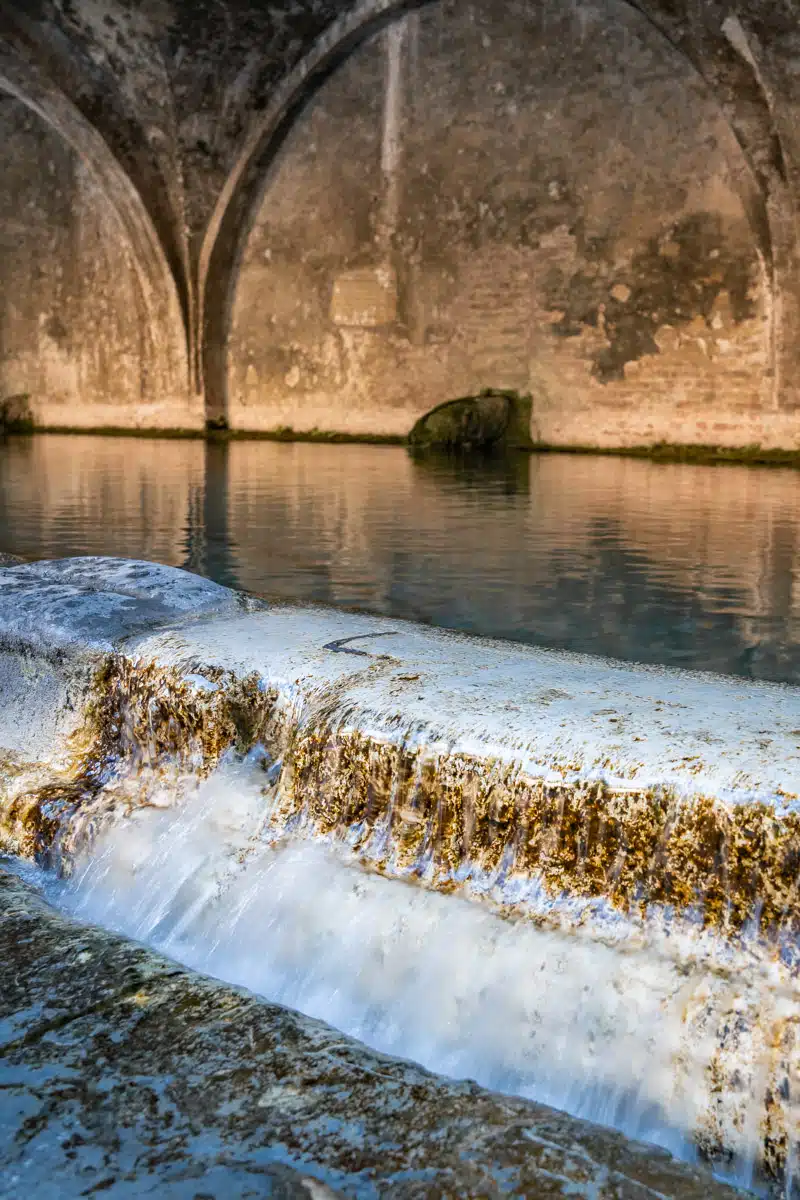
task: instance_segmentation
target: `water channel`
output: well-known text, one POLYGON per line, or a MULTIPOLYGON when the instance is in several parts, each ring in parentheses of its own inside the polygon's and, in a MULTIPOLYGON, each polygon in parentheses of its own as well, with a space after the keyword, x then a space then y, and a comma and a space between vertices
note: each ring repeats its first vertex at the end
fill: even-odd
POLYGON ((800 474, 787 468, 666 464, 612 456, 524 455, 476 461, 412 457, 403 447, 245 441, 222 444, 191 440, 42 435, 7 439, 0 447, 0 549, 34 558, 94 554, 147 558, 194 570, 221 583, 288 600, 356 608, 480 634, 613 657, 778 681, 800 682, 800 576, 798 566, 800 474))
MULTIPOLYGON (((600 655, 772 681, 800 682, 800 598, 796 562, 800 474, 790 469, 665 464, 615 456, 523 455, 474 460, 414 457, 403 447, 42 435, 0 443, 0 550, 32 558, 110 555, 155 559, 267 597, 363 610, 481 634, 600 655)), ((705 1118, 707 1053, 686 1041, 687 968, 673 947, 645 945, 624 953, 574 931, 548 933, 471 903, 361 871, 343 846, 294 835, 276 842, 265 836, 265 768, 257 746, 247 757, 228 756, 208 779, 180 769, 144 783, 134 773, 129 786, 144 790, 146 803, 115 820, 77 860, 68 878, 15 863, 63 909, 157 947, 173 958, 329 1021, 373 1046, 454 1076, 540 1100, 695 1159, 694 1131, 705 1118)), ((742 1149, 716 1168, 736 1184, 753 1185, 760 1110, 754 1103, 742 1149)), ((773 985, 754 968, 738 974, 727 961, 713 970, 731 975, 730 994, 771 1012, 773 985)), ((689 955, 702 992, 707 963, 689 955)))

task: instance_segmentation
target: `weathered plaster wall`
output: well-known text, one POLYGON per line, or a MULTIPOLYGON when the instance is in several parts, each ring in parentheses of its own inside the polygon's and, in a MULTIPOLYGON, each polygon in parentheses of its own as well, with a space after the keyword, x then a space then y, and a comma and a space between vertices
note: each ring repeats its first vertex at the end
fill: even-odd
MULTIPOLYGON (((567 6, 544 0, 499 8, 457 0, 423 5, 401 31, 395 19, 417 6, 404 0, 309 0, 265 6, 260 0, 142 0, 0 0, 0 87, 40 113, 90 173, 131 257, 144 314, 137 362, 168 423, 235 422, 302 425, 326 418, 349 387, 349 429, 406 431, 408 386, 450 396, 488 375, 528 383, 539 402, 534 434, 552 440, 650 441, 664 432, 668 440, 795 446, 800 379, 800 85, 800 30, 793 0, 579 0, 567 6), (314 271, 372 267, 394 246, 397 299, 377 286, 383 319, 397 313, 380 337, 342 319, 365 285, 363 276, 342 280, 335 329, 289 338, 246 312, 229 346, 231 307, 278 288, 254 271, 251 239, 247 278, 238 286, 242 250, 258 208, 286 193, 287 172, 333 202, 360 193, 358 229, 346 231, 338 211, 323 229, 314 271), (293 377, 294 342, 308 351, 318 383, 267 389, 267 379, 293 377), (317 168, 301 168, 312 126, 338 137, 339 154, 320 144, 317 168), (394 44, 393 103, 386 107, 387 55, 367 45, 382 29, 394 44), (473 248, 469 278, 460 250, 473 248), (435 242, 452 242, 448 258, 435 242)), ((290 282, 305 303, 318 304, 305 259, 290 282)), ((141 423, 138 403, 116 396, 116 424, 141 423)), ((274 214, 262 207, 258 224, 283 229, 282 205, 274 214)))
POLYGON ((2 248, 2 302, 0 306, 0 398, 27 396, 25 405, 36 425, 169 427, 188 424, 185 396, 171 394, 156 344, 159 332, 149 321, 131 254, 96 180, 78 156, 37 116, 16 99, 0 92, 0 244, 2 248))
POLYGON ((554 443, 621 445, 662 441, 736 443, 786 437, 775 425, 769 363, 769 293, 737 184, 747 169, 738 146, 704 83, 638 12, 616 0, 567 6, 550 0, 536 6, 444 3, 413 15, 351 56, 294 128, 271 174, 245 256, 234 313, 230 420, 234 427, 345 430, 355 433, 407 433, 418 416, 444 400, 490 388, 510 388, 533 394, 533 439, 554 443))

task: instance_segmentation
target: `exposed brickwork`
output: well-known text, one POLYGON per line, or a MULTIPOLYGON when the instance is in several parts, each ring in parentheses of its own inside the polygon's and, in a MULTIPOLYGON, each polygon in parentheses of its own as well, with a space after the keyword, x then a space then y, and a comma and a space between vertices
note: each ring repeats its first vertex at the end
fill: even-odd
MULTIPOLYGON (((551 0, 505 6, 438 0, 405 20, 391 105, 387 101, 387 63, 364 40, 416 3, 403 0, 300 0, 291 6, 232 0, 187 5, 165 0, 129 5, 120 0, 0 0, 0 85, 37 109, 72 145, 93 175, 99 196, 128 230, 146 324, 171 331, 150 338, 155 357, 173 356, 168 370, 144 366, 147 351, 119 354, 127 396, 147 377, 174 392, 176 332, 171 286, 183 337, 190 396, 165 406, 192 425, 205 389, 206 414, 255 428, 282 425, 405 433, 422 406, 482 385, 530 386, 541 437, 574 440, 585 411, 601 414, 590 430, 598 440, 724 440, 796 445, 793 410, 800 396, 800 255, 796 233, 800 162, 800 29, 790 0, 584 0, 566 7, 551 0), (258 234, 284 220, 281 178, 297 170, 309 127, 323 121, 342 78, 316 88, 345 59, 353 80, 349 110, 340 113, 338 143, 318 143, 329 175, 317 192, 316 223, 328 212, 324 238, 309 235, 290 278, 258 258, 258 234), (392 242, 397 263, 396 321, 374 332, 331 319, 332 276, 366 267, 392 242), (305 328, 287 337, 270 305, 287 286, 305 305, 305 328), (516 274, 481 267, 483 251, 498 265, 512 249, 526 258, 516 274), (77 128, 101 134, 114 181, 77 128), (388 162, 383 124, 388 113, 401 133, 388 162), (260 211, 241 278, 238 263, 253 218, 260 211), (232 303, 239 305, 232 356, 227 347, 232 303), (546 241, 562 238, 563 261, 546 241)), ((87 346, 96 338, 89 318, 81 333, 87 346)), ((5 293, 19 290, 5 268, 5 293)), ((41 405, 54 402, 43 383, 41 405)))
POLYGON ((230 418, 240 428, 348 429, 355 433, 407 433, 416 418, 442 400, 491 388, 513 388, 533 396, 533 438, 550 443, 625 445, 664 441, 709 442, 770 441, 769 285, 737 187, 737 174, 745 169, 740 148, 697 76, 637 12, 616 4, 613 30, 598 10, 566 10, 559 4, 506 6, 501 14, 485 5, 445 4, 407 19, 396 228, 388 253, 378 242, 384 187, 378 173, 386 105, 386 41, 381 36, 356 53, 331 81, 285 143, 248 244, 235 308, 230 418), (398 279, 398 313, 381 328, 366 320, 344 329, 330 319, 327 300, 344 272, 382 261, 390 262, 398 279))

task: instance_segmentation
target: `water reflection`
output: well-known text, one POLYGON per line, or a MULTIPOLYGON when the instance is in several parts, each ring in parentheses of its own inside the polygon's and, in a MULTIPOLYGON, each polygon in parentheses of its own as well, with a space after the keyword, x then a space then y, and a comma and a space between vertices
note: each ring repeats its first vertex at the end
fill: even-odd
POLYGON ((187 567, 228 584, 287 598, 363 608, 475 632, 641 661, 669 663, 762 678, 800 681, 800 600, 796 569, 800 475, 790 470, 684 466, 608 457, 520 456, 478 464, 414 458, 401 448, 235 442, 229 445, 190 441, 51 436, 9 440, 0 447, 0 549, 32 556, 102 553, 147 557, 187 567))

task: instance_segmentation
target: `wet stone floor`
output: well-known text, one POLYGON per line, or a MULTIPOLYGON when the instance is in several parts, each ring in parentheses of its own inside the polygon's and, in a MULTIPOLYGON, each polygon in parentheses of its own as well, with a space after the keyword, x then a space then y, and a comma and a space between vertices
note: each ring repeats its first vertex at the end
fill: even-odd
POLYGON ((97 1195, 185 1198, 272 1196, 287 1200, 323 1200, 328 1197, 583 1197, 587 1200, 724 1200, 738 1193, 659 1150, 536 1104, 434 1076, 412 1063, 378 1054, 311 1019, 177 966, 159 955, 108 932, 75 924, 49 907, 27 883, 0 868, 0 1121, 6 1131, 0 1147, 0 1196, 10 1199, 28 1195, 44 1200, 97 1195))

